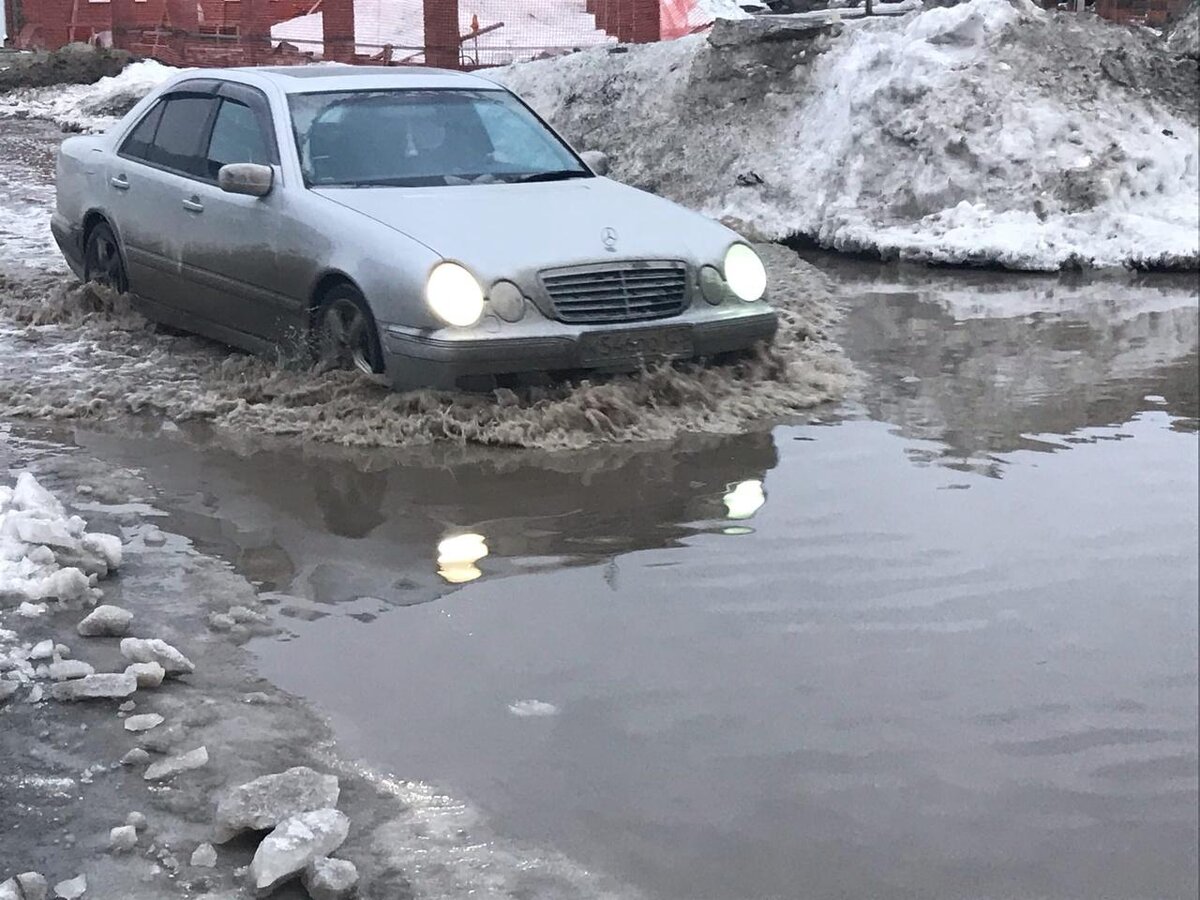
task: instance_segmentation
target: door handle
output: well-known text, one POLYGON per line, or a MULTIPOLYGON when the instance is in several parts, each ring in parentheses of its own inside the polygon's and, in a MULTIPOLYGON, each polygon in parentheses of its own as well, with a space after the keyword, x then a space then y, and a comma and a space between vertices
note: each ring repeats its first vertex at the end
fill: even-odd
POLYGON ((199 213, 203 212, 204 208, 203 204, 200 202, 198 196, 194 195, 192 197, 183 199, 182 201, 182 205, 184 209, 194 213, 199 213))
POLYGON ((127 176, 122 174, 110 178, 110 185, 114 188, 120 190, 128 190, 130 186, 127 176))

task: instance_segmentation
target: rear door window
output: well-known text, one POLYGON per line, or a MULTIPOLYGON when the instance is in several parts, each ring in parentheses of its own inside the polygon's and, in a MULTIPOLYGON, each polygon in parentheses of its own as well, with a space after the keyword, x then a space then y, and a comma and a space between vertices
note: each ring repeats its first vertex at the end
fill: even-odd
POLYGON ((226 164, 241 163, 271 164, 273 155, 259 118, 251 108, 242 102, 225 98, 221 102, 213 127, 206 156, 206 177, 215 180, 221 167, 226 164))
POLYGON ((148 157, 148 161, 159 166, 192 176, 204 177, 205 171, 201 141, 206 132, 215 98, 208 96, 186 95, 167 98, 148 157))

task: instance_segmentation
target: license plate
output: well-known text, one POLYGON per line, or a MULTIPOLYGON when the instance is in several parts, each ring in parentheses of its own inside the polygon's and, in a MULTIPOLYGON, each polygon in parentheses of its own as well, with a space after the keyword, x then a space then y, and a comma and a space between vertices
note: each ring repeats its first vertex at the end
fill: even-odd
POLYGON ((661 359, 682 358, 694 355, 690 328, 672 327, 634 330, 593 332, 583 334, 579 342, 581 362, 585 364, 624 361, 649 361, 661 359))

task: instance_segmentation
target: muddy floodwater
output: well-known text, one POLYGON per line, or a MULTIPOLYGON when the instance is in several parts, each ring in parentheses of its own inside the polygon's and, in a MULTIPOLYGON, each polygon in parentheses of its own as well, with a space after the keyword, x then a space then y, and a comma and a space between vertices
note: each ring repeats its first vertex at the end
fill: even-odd
MULTIPOLYGON (((236 353, 119 322, 88 330, 69 318, 43 327, 11 316, 0 329, 7 403, 21 415, 0 424, 12 439, 78 447, 93 458, 133 469, 156 490, 157 523, 252 581, 283 633, 250 643, 261 674, 328 716, 342 753, 381 773, 430 784, 481 813, 489 832, 530 854, 509 854, 478 882, 477 896, 517 897, 500 867, 552 853, 623 888, 619 896, 682 900, 833 898, 1185 898, 1197 895, 1198 289, 1194 276, 1041 277, 925 269, 815 256, 830 302, 845 312, 831 337, 845 349, 849 399, 772 420, 706 415, 707 433, 649 442, 668 397, 703 382, 664 378, 643 386, 622 442, 551 452, 433 441, 354 450, 311 439, 302 422, 327 429, 340 396, 371 402, 357 387, 304 398, 301 372, 283 389, 236 353), (309 402, 290 435, 237 427, 248 384, 268 384, 276 409, 309 402), (100 423, 138 381, 190 395, 192 406, 148 403, 100 423), (195 388, 193 372, 232 371, 195 388)), ((55 134, 40 125, 13 127, 0 177, 0 245, 9 292, 26 309, 67 282, 43 231, 55 134)), ((418 861, 405 874, 416 896, 434 896, 418 861)), ((760 392, 746 383, 722 389, 743 408, 760 392)), ((573 419, 564 419, 556 446, 571 446, 573 419)))
POLYGON ((682 900, 749 898, 933 897, 1184 898, 1197 892, 1197 294, 1193 278, 1045 279, 899 268, 818 258, 848 307, 839 337, 860 376, 851 401, 760 432, 554 454, 467 447, 406 456, 252 438, 202 427, 74 430, 71 439, 95 455, 136 467, 162 491, 171 527, 228 560, 274 603, 286 635, 253 643, 263 674, 328 714, 345 752, 383 771, 430 782, 478 806, 497 832, 530 846, 551 847, 649 897, 682 900))

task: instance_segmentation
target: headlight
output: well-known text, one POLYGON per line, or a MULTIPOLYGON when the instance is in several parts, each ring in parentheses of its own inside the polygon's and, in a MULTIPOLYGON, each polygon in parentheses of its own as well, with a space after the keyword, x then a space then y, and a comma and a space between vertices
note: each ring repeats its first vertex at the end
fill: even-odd
POLYGON ((461 584, 480 578, 483 572, 474 564, 489 554, 486 540, 482 534, 468 533, 444 538, 437 546, 438 555, 437 559, 438 573, 443 579, 452 584, 461 584))
POLYGON ((766 502, 762 480, 747 480, 734 485, 724 496, 723 500, 727 510, 727 519, 742 520, 751 518, 766 502))
POLYGON ((724 267, 725 278, 731 290, 743 301, 752 302, 761 299, 766 290, 767 279, 764 265, 755 251, 745 244, 735 244, 730 247, 725 256, 724 267))
POLYGON ((426 300, 436 315, 450 325, 465 327, 475 324, 481 317, 484 306, 484 297, 482 289, 472 274, 462 266, 452 262, 443 262, 434 268, 428 279, 426 290, 426 300))

